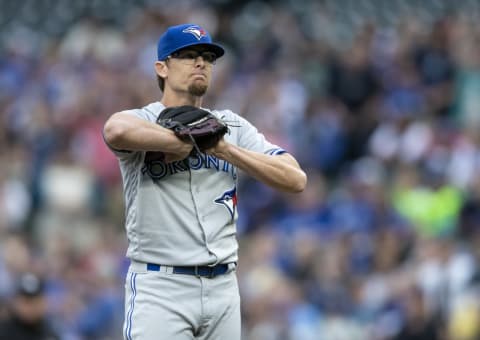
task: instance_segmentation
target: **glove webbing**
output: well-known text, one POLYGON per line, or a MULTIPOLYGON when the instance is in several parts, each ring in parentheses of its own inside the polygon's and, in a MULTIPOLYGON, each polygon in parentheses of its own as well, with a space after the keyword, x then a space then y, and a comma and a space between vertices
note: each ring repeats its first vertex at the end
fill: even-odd
MULTIPOLYGON (((180 130, 178 129, 185 129, 186 127, 185 125, 177 121, 172 120, 170 119, 166 119, 168 120, 163 120, 162 125, 170 129, 180 130)), ((200 148, 198 146, 194 138, 190 133, 187 134, 193 146, 199 155, 200 154, 201 154, 200 148)))

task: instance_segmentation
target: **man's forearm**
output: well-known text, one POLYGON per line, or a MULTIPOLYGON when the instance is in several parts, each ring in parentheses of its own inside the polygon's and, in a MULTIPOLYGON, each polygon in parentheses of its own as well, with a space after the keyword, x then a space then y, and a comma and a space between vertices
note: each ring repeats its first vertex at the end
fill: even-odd
POLYGON ((153 151, 176 152, 184 143, 179 140, 171 130, 162 127, 156 124, 122 113, 115 113, 106 123, 104 129, 104 136, 107 143, 113 148, 123 150, 140 151, 153 151))
POLYGON ((290 154, 274 155, 268 155, 244 149, 239 147, 222 141, 223 145, 220 147, 214 148, 209 152, 217 157, 227 161, 258 180, 274 188, 288 192, 300 192, 304 190, 307 179, 306 174, 302 171, 297 162, 290 154))

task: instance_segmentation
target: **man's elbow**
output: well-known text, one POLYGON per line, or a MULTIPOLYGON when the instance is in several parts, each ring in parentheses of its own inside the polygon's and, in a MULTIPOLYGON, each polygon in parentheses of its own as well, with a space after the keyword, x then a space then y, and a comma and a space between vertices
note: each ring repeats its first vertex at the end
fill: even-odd
POLYGON ((105 141, 109 145, 113 147, 118 148, 122 147, 122 141, 126 132, 125 127, 121 123, 111 119, 110 119, 105 123, 103 132, 105 141))
POLYGON ((307 182, 307 178, 306 173, 300 170, 292 184, 291 188, 291 192, 294 193, 301 193, 305 189, 307 182))

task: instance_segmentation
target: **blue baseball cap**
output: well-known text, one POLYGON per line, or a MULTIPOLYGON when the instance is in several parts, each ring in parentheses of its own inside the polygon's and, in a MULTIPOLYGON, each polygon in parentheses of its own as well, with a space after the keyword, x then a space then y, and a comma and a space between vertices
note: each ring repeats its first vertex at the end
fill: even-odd
POLYGON ((199 26, 194 24, 181 24, 183 25, 172 26, 168 28, 164 34, 163 33, 158 42, 157 52, 158 54, 158 60, 164 60, 174 52, 187 47, 194 46, 204 46, 217 55, 218 58, 224 55, 224 49, 220 45, 213 43, 210 34, 205 30, 199 26))

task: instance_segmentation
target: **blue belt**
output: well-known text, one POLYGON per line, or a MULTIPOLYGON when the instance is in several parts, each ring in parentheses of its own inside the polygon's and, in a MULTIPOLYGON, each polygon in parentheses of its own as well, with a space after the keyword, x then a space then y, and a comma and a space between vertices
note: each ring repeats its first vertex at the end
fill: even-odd
MULTIPOLYGON (((214 266, 173 266, 173 274, 179 274, 194 275, 198 277, 208 277, 210 278, 227 273, 229 268, 229 264, 221 264, 214 266)), ((152 271, 160 271, 161 265, 151 263, 147 263, 147 270, 152 271)))

